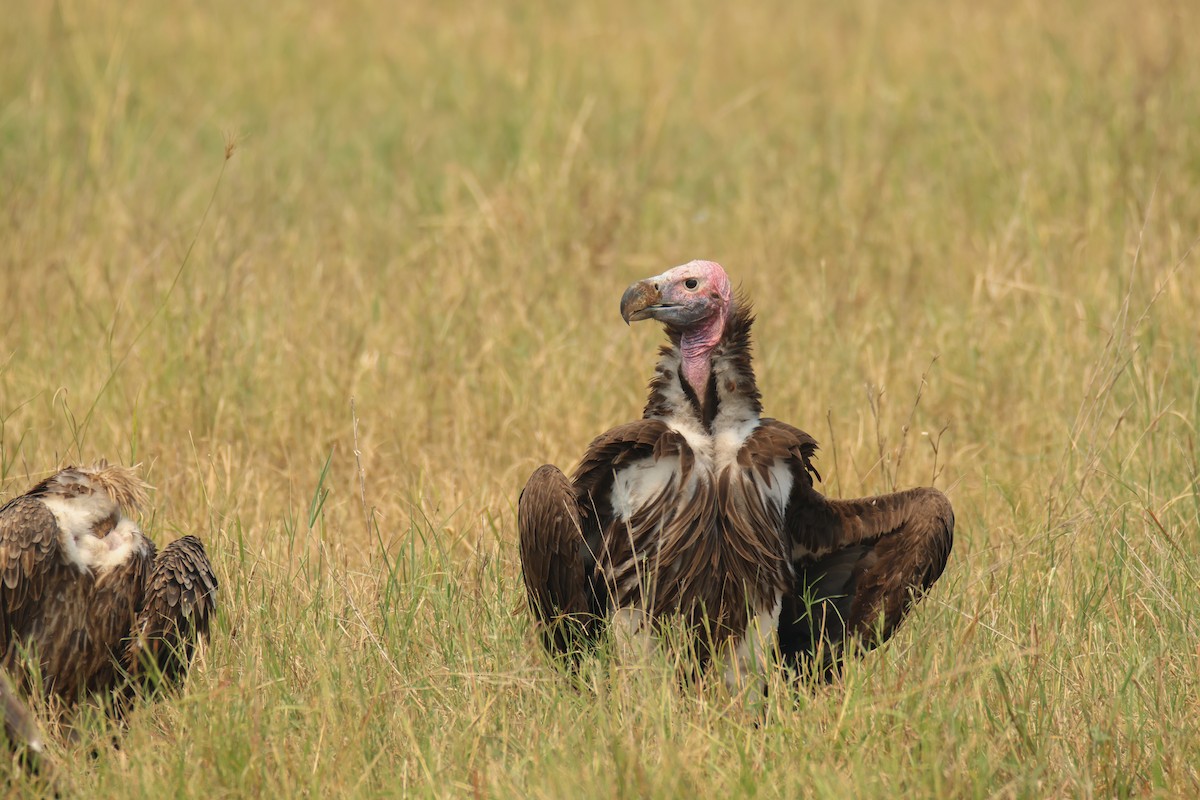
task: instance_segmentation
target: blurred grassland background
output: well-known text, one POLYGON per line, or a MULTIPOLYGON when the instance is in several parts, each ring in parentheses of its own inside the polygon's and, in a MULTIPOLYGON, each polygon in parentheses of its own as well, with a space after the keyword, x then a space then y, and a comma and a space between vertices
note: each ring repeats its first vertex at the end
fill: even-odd
MULTIPOLYGON (((137 713, 116 751, 94 720, 81 743, 55 747, 67 786, 97 795, 543 797, 1193 796, 1200 792, 1200 585, 1197 451, 1200 182, 1200 9, 1188 2, 634 3, 117 3, 72 1, 13 3, 0 20, 0 485, 6 499, 62 464, 99 458, 140 464, 157 490, 144 524, 158 542, 193 532, 205 539, 222 581, 221 615, 206 653, 180 697, 137 713), (762 725, 716 694, 677 689, 669 664, 648 676, 598 658, 573 686, 540 657, 524 610, 513 511, 523 480, 545 460, 570 469, 594 434, 639 414, 660 332, 621 324, 616 304, 627 283, 695 257, 719 259, 757 303, 757 364, 768 411, 817 435, 825 490, 844 497, 935 481, 955 503, 958 540, 945 576, 889 646, 850 666, 842 685, 794 692, 776 677, 762 725)), ((18 779, 6 791, 38 792, 18 779)))

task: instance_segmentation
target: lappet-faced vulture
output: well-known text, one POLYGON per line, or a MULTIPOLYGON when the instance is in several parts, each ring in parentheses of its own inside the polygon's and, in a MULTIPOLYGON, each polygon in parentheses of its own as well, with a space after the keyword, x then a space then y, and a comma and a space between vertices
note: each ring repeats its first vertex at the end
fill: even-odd
POLYGON ((521 560, 528 597, 543 643, 554 654, 584 652, 608 625, 619 638, 643 637, 669 617, 680 617, 694 633, 701 666, 717 661, 730 688, 741 688, 750 674, 765 675, 776 646, 785 663, 828 679, 840 669, 845 643, 854 637, 865 651, 889 639, 913 603, 941 576, 952 546, 954 518, 948 498, 932 487, 848 501, 828 498, 814 488, 816 440, 797 428, 764 416, 751 359, 752 310, 744 297, 734 295, 726 272, 714 262, 694 261, 631 285, 620 300, 625 321, 655 319, 664 324, 669 341, 661 350, 642 418, 606 431, 592 442, 570 479, 552 464, 536 469, 520 496, 518 518, 521 560))
POLYGON ((207 635, 217 593, 217 581, 201 541, 192 535, 175 540, 159 552, 128 515, 145 502, 145 485, 130 469, 101 462, 93 467, 64 468, 0 508, 0 662, 6 729, 11 741, 40 749, 32 720, 22 710, 7 677, 27 690, 39 689, 55 708, 65 711, 86 696, 97 695, 119 713, 137 692, 177 686, 188 672, 198 641, 207 635))

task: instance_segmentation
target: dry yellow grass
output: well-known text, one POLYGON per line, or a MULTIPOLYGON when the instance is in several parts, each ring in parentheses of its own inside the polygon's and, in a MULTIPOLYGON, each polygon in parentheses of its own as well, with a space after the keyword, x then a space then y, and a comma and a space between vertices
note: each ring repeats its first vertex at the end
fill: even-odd
POLYGON ((1195 240, 1200 231, 1200 16, 1188 2, 818 4, 412 4, 207 3, 185 7, 73 1, 15 4, 0 23, 0 476, 5 498, 67 461, 140 462, 155 491, 147 529, 160 540, 188 531, 204 537, 223 581, 221 621, 183 696, 137 714, 119 749, 59 746, 65 782, 81 794, 556 797, 799 796, 1188 796, 1200 793, 1200 579, 1195 425, 1200 401, 1195 240), (638 413, 659 333, 621 324, 616 304, 627 282, 697 256, 719 260, 756 300, 759 373, 768 411, 817 435, 826 490, 845 496, 936 480, 956 505, 959 538, 945 577, 890 646, 850 668, 843 685, 808 693, 776 687, 763 725, 674 687, 669 671, 640 682, 600 659, 574 687, 540 658, 523 609, 513 511, 521 483, 544 460, 569 467, 593 435, 638 413))

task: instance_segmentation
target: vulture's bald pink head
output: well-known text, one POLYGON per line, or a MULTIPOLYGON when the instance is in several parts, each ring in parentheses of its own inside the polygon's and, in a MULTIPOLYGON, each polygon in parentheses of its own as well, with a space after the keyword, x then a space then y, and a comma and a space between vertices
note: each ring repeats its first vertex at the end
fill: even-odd
POLYGON ((698 396, 703 398, 711 369, 711 352, 720 341, 732 304, 732 288, 726 272, 717 262, 697 260, 671 269, 659 275, 634 283, 624 293, 621 302, 621 314, 627 323, 644 319, 655 319, 680 333, 684 376, 698 396))

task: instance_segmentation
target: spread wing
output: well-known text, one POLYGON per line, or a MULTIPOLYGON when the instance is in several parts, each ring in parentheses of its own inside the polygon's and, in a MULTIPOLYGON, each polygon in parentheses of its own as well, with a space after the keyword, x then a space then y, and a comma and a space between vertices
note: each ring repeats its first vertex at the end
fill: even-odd
POLYGON ((807 434, 773 420, 764 420, 764 427, 772 428, 773 456, 790 437, 794 480, 784 522, 792 550, 795 589, 785 596, 779 626, 780 653, 794 666, 814 665, 827 680, 839 669, 846 638, 854 637, 868 650, 889 639, 912 606, 942 574, 953 544, 954 515, 947 497, 935 488, 919 488, 886 495, 850 500, 824 498, 802 472, 816 473, 809 461, 817 445, 807 434))
POLYGON ((174 688, 181 684, 189 669, 198 640, 207 636, 215 606, 218 582, 201 541, 190 534, 172 542, 157 555, 147 583, 143 602, 125 651, 124 664, 134 683, 151 690, 160 686, 174 688))
POLYGON ((23 495, 12 500, 0 509, 0 658, 7 658, 16 639, 26 630, 48 584, 47 578, 58 563, 59 533, 58 523, 51 511, 39 500, 23 495))
POLYGON ((576 651, 594 637, 598 621, 608 609, 608 593, 596 570, 596 557, 602 546, 602 537, 614 516, 609 497, 615 470, 634 460, 654 455, 668 426, 657 420, 641 420, 614 428, 593 440, 571 480, 551 464, 539 468, 528 481, 519 499, 518 524, 523 575, 529 601, 546 648, 557 655, 576 651))

